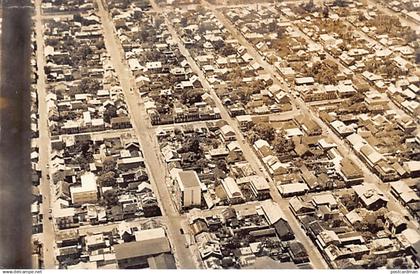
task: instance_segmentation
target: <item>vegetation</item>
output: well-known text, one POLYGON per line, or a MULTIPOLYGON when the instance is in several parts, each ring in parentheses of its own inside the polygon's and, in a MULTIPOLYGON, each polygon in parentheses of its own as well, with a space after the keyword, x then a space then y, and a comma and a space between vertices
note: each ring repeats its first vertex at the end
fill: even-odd
POLYGON ((97 180, 97 184, 98 184, 102 187, 111 187, 115 185, 116 183, 115 172, 111 171, 104 173, 98 176, 97 180))

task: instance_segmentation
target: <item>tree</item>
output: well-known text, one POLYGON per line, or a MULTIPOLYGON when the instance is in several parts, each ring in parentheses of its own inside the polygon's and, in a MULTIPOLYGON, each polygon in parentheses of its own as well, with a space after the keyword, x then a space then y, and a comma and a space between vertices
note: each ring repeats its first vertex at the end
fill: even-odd
POLYGON ((387 263, 387 257, 384 255, 379 255, 381 256, 376 256, 371 260, 370 261, 368 265, 368 268, 372 269, 376 269, 383 266, 387 263))
POLYGON ((294 149, 294 145, 292 140, 284 138, 285 134, 284 130, 280 133, 275 135, 275 137, 272 143, 273 147, 273 148, 276 152, 280 154, 289 152, 294 149))
POLYGON ((357 205, 356 200, 354 195, 347 194, 343 194, 341 198, 340 199, 342 203, 347 209, 349 211, 351 211, 356 208, 357 205))
POLYGON ((324 6, 323 11, 322 10, 324 18, 328 18, 329 16, 329 10, 328 6, 324 6))
POLYGON ((94 93, 102 87, 97 79, 87 78, 83 78, 80 82, 78 87, 81 92, 86 93, 84 92, 90 93, 94 93))
POLYGON ((58 183, 56 182, 63 181, 65 179, 65 175, 64 172, 60 171, 58 171, 52 174, 52 179, 54 183, 58 183))
POLYGON ((117 110, 116 106, 112 105, 108 105, 105 110, 103 114, 104 121, 107 123, 110 123, 111 119, 118 116, 117 114, 117 110))
POLYGON ((105 49, 105 44, 103 39, 98 39, 95 43, 95 47, 99 49, 105 49))
POLYGON ((224 160, 220 160, 216 163, 216 167, 223 171, 227 173, 228 171, 228 169, 225 161, 224 160))
POLYGON ((335 6, 341 7, 345 7, 346 5, 346 4, 345 0, 335 0, 333 4, 335 6))
POLYGON ((189 146, 189 151, 196 153, 200 153, 201 152, 200 147, 200 143, 198 139, 199 138, 194 138, 190 145, 189 146))
POLYGON ((112 171, 115 170, 116 166, 116 162, 114 158, 111 156, 109 156, 105 158, 103 162, 103 171, 106 172, 112 171))
POLYGON ((97 181, 98 184, 103 187, 110 186, 114 186, 116 183, 115 173, 112 171, 108 171, 110 172, 107 172, 98 176, 97 181))
POLYGON ((275 131, 273 127, 266 123, 262 123, 254 126, 254 130, 259 136, 259 138, 263 139, 269 142, 274 140, 275 136, 275 131))
POLYGON ((103 194, 103 196, 105 200, 107 205, 110 206, 117 205, 118 203, 118 195, 116 190, 112 189, 108 190, 106 190, 103 194))
POLYGON ((206 168, 207 166, 208 168, 208 160, 204 159, 206 158, 202 158, 200 159, 196 162, 198 167, 200 167, 202 169, 206 168))
POLYGON ((302 8, 307 12, 311 13, 312 12, 316 9, 316 7, 313 0, 310 0, 308 3, 304 4, 303 4, 302 8))

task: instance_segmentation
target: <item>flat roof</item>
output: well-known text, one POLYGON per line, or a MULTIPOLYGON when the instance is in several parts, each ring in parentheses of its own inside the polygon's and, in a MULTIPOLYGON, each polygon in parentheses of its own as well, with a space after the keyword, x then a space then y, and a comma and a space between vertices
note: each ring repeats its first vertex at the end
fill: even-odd
POLYGON ((166 238, 165 231, 162 227, 159 227, 157 228, 150 229, 137 231, 135 233, 135 237, 136 241, 145 241, 153 239, 166 238))
POLYGON ((93 173, 89 172, 82 175, 81 176, 81 186, 75 187, 71 187, 70 190, 72 194, 74 193, 90 191, 97 191, 96 177, 93 173))
POLYGON ((200 181, 196 172, 194 171, 180 171, 178 174, 178 179, 179 177, 178 183, 180 184, 181 188, 200 187, 200 181))

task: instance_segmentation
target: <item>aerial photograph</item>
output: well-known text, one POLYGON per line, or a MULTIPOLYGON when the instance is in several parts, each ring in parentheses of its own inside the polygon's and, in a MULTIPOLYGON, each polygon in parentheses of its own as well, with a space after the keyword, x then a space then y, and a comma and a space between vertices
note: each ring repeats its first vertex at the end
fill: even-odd
POLYGON ((217 269, 336 270, 351 269, 419 272, 420 262, 420 0, 0 0, 0 269, 64 270, 141 269, 217 269))

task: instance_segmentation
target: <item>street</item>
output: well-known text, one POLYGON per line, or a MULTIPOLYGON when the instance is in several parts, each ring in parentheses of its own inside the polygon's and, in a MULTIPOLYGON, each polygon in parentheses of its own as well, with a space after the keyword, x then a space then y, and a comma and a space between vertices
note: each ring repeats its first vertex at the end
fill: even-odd
POLYGON ((37 72, 38 76, 37 87, 39 106, 38 104, 39 120, 39 137, 38 141, 39 149, 39 165, 42 174, 39 189, 44 198, 41 207, 41 212, 43 215, 43 229, 42 238, 44 257, 44 268, 48 269, 55 268, 56 262, 54 252, 55 234, 53 221, 48 218, 49 213, 48 213, 52 203, 51 188, 50 182, 47 177, 49 170, 47 166, 49 162, 50 148, 50 140, 48 122, 48 111, 46 101, 45 99, 47 94, 46 78, 44 70, 45 65, 43 27, 41 5, 42 0, 35 0, 35 7, 36 12, 35 19, 35 26, 37 50, 36 54, 37 62, 37 72))
POLYGON ((173 204, 171 195, 166 185, 165 165, 158 156, 160 153, 155 132, 148 119, 148 115, 144 108, 144 104, 137 104, 143 100, 137 92, 133 93, 131 91, 136 89, 135 82, 127 64, 121 58, 123 51, 122 47, 114 31, 115 28, 108 13, 105 9, 102 1, 97 0, 98 8, 98 14, 102 21, 105 43, 107 49, 123 90, 131 117, 132 123, 142 148, 143 153, 146 160, 146 167, 150 176, 153 189, 157 195, 163 216, 167 217, 167 232, 174 250, 175 257, 179 268, 186 269, 190 269, 197 268, 198 258, 192 254, 190 249, 185 245, 186 241, 185 236, 180 234, 183 223, 179 213, 173 204))

